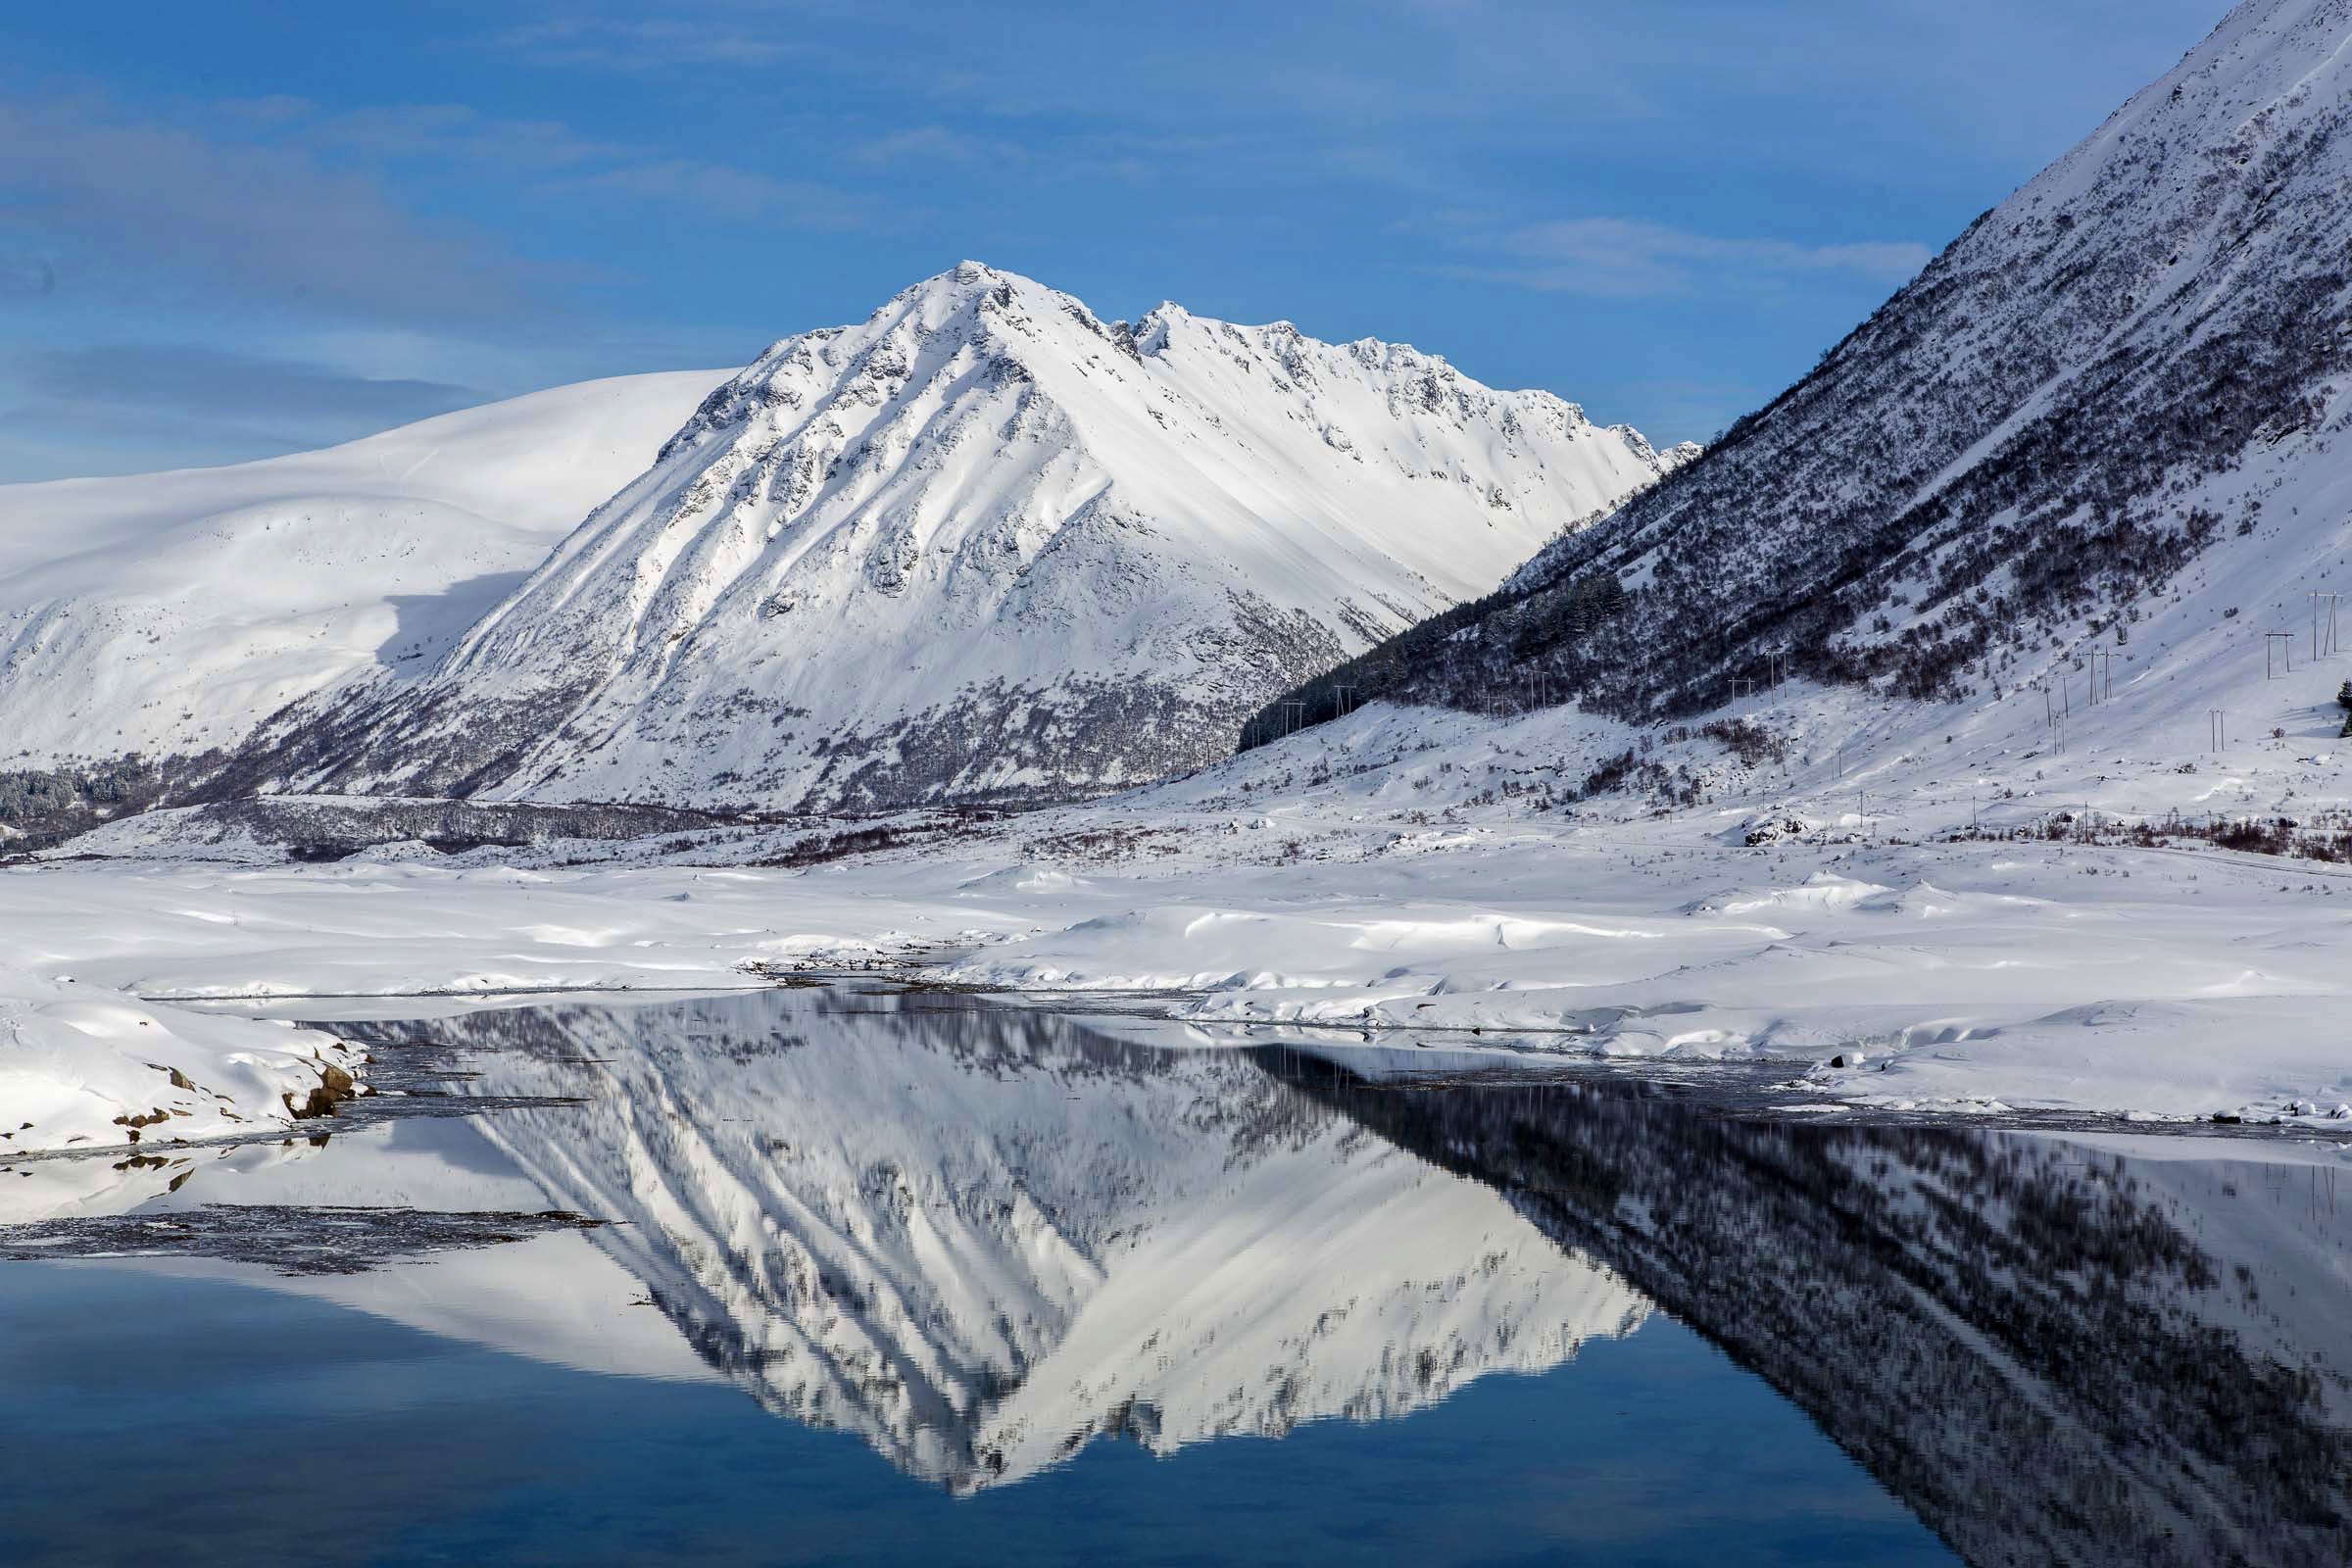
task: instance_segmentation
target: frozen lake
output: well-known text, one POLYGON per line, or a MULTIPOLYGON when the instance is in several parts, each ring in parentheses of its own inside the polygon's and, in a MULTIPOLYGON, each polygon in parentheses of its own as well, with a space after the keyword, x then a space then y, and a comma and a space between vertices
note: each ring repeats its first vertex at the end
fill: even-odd
POLYGON ((1163 1026, 826 988, 619 1004, 559 1002, 409 1020, 331 1022, 429 1099, 374 1102, 319 1137, 0 1166, 0 1556, 14 1565, 125 1560, 350 1562, 1930 1562, 2340 1563, 2352 1554, 2352 1216, 2325 1160, 2284 1143, 1774 1117, 1707 1090, 1577 1072, 1499 1082, 1493 1059, 1407 1049, 1194 1044, 1163 1026))

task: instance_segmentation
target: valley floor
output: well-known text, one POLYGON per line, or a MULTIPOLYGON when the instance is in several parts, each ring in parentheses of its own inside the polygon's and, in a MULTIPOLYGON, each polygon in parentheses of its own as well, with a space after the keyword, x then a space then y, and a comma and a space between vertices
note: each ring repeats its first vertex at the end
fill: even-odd
POLYGON ((309 1054, 281 1026, 181 1006, 200 999, 744 987, 792 970, 863 964, 929 981, 1035 993, 1164 992, 1153 1003, 1212 1038, 1373 1038, 1627 1058, 1787 1062, 1793 1098, 1814 1105, 1974 1111, 2063 1109, 2148 1119, 2281 1121, 2335 1140, 2352 1134, 2352 866, 2211 848, 1937 839, 1930 815, 1837 819, 1822 805, 1847 784, 1773 793, 1747 780, 1738 808, 1641 815, 1531 807, 1465 760, 1472 742, 1502 758, 1494 730, 1468 722, 1441 746, 1398 747, 1359 773, 1302 782, 1279 747, 1143 795, 972 827, 911 847, 793 870, 744 864, 778 846, 741 833, 654 849, 561 845, 501 862, 395 846, 322 867, 220 860, 157 818, 88 841, 136 858, 58 861, 1 871, 0 1110, 14 1150, 122 1142, 122 1114, 179 1107, 150 1091, 172 1063, 193 1086, 170 1136, 218 1134, 220 1105, 267 1118, 279 1092, 268 1048, 309 1054), (1795 824, 1795 836, 1750 846, 1755 822, 1795 824), (254 1084, 213 1082, 204 1063, 251 1076, 254 1084), (624 863, 632 856, 737 864, 624 863), (1412 768, 1449 781, 1415 790, 1412 768))

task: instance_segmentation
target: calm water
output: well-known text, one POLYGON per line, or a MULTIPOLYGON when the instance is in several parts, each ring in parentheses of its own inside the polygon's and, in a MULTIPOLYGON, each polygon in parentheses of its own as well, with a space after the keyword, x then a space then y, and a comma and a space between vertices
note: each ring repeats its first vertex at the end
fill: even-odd
POLYGON ((2341 1563, 2352 1559, 2352 1227, 2328 1165, 2258 1161, 2247 1144, 1760 1121, 1638 1084, 1426 1082, 1432 1053, 1164 1048, 1071 1018, 815 990, 628 1005, 542 1005, 412 1023, 338 1025, 454 1098, 313 1140, 0 1169, 0 1562, 839 1562, 2341 1563))

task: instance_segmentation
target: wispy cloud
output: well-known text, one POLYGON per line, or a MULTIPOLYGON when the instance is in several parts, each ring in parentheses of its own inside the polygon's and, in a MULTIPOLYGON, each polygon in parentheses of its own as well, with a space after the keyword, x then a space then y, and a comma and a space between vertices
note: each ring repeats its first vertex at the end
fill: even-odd
POLYGON ((1927 245, 1905 241, 1805 244, 1774 238, 1722 236, 1634 218, 1584 218, 1494 231, 1479 223, 1466 224, 1454 236, 1470 249, 1488 253, 1488 259, 1433 267, 1442 275, 1607 299, 1652 299, 1810 274, 1837 274, 1895 286, 1915 275, 1935 254, 1927 245))
POLYGON ((990 163, 1024 164, 1030 160, 1030 149, 1011 140, 953 129, 939 123, 910 126, 860 143, 851 148, 849 156, 857 162, 873 165, 924 162, 967 167, 990 163))
POLYGON ((262 355, 187 342, 144 342, 36 349, 0 362, 0 480, 130 471, 170 465, 237 461, 312 448, 478 403, 484 395, 466 386, 418 378, 356 374, 324 363, 262 355))
POLYGON ((903 226, 913 220, 913 214, 893 209, 875 198, 813 181, 788 178, 730 166, 674 159, 627 164, 548 182, 539 188, 550 195, 589 194, 668 205, 725 220, 822 231, 884 229, 903 226))
POLYGON ((213 136, 137 116, 98 97, 80 96, 0 98, 0 199, 15 198, 18 219, 54 242, 39 277, 62 289, 94 283, 157 294, 216 295, 220 290, 300 309, 338 309, 377 317, 490 315, 527 294, 535 270, 471 233, 411 214, 368 174, 328 167, 307 149, 213 136))
POLYGON ((354 418, 387 424, 405 422, 482 401, 482 394, 464 386, 419 379, 360 376, 318 364, 245 354, 191 344, 112 344, 34 351, 18 362, 25 389, 39 398, 130 411, 196 408, 226 420, 290 419, 300 425, 354 418))
POLYGON ((688 66, 768 66, 791 57, 797 50, 777 34, 708 18, 609 18, 569 17, 518 25, 492 36, 489 46, 538 66, 639 72, 688 66))
POLYGON ((46 256, 30 251, 0 252, 0 300, 17 299, 42 299, 54 293, 56 286, 55 268, 46 256))
POLYGON ((487 164, 514 170, 564 168, 633 156, 627 145, 583 136, 563 121, 496 118, 462 104, 394 104, 367 106, 317 118, 304 128, 317 145, 379 159, 487 164))
POLYGON ((582 135, 562 121, 498 118, 459 104, 385 104, 331 111, 292 96, 180 107, 179 122, 167 122, 92 93, 0 97, 0 201, 41 249, 0 251, 0 303, 67 290, 80 296, 184 303, 232 297, 307 314, 387 321, 546 317, 553 283, 586 275, 578 263, 560 268, 520 258, 478 232, 413 213, 386 182, 394 169, 426 169, 436 177, 500 179, 530 196, 661 203, 715 219, 825 232, 904 227, 908 214, 857 191, 582 135))

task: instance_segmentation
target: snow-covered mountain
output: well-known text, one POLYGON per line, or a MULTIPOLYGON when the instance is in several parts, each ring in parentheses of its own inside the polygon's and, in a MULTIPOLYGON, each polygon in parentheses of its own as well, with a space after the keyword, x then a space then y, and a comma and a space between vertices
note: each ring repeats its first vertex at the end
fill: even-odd
POLYGON ((237 743, 283 705, 369 672, 418 673, 532 568, 582 514, 635 475, 724 371, 645 374, 562 387, 435 418, 327 450, 236 466, 133 476, 0 486, 0 769, 201 754, 237 743))
POLYGON ((414 686, 385 685, 370 704, 314 705, 276 727, 270 775, 298 787, 352 792, 862 808, 954 798, 1014 799, 1102 791, 1227 754, 1245 715, 1276 692, 1433 612, 1490 590, 1532 550, 1687 462, 1544 392, 1493 392, 1430 354, 1373 341, 1324 345, 1284 323, 1239 327, 1163 305, 1136 323, 1103 322, 1075 298, 969 262, 899 294, 862 324, 788 337, 710 396, 659 456, 414 686))
POLYGON ((508 1109, 477 1124, 552 1204, 619 1221, 592 1233, 706 1361, 777 1414, 859 1435, 898 1467, 961 1494, 1034 1475, 1098 1437, 1126 1437, 1161 1453, 1222 1435, 1278 1436, 1316 1418, 1388 1419, 1435 1404, 1482 1374, 1553 1368, 1589 1340, 1632 1332, 1647 1305, 1607 1271, 1561 1250, 1491 1190, 1401 1152, 1230 1052, 1131 1045, 1047 1012, 904 1009, 890 998, 789 991, 629 1008, 562 1005, 472 1014, 432 1024, 434 1035, 466 1050, 488 1092, 586 1096, 585 1105, 508 1109))
MULTIPOLYGON (((1709 710, 1747 685, 1791 673, 1918 699, 1989 701, 2068 672, 2079 687, 2090 653, 2113 654, 2113 688, 2171 686, 2162 716, 2140 707, 2139 726, 2176 719, 2202 732, 2207 709, 2261 712, 2267 633, 2296 632, 2299 662, 2311 655, 2309 591, 2351 589, 2352 527, 2352 5, 2345 0, 2246 0, 2181 61, 2047 171, 1983 218, 1801 380, 1659 487, 1536 558, 1464 635, 1399 647, 1344 675, 1357 700, 1377 688, 1472 707, 1496 695, 1564 700, 1637 723, 1709 710)), ((1325 689, 1308 695, 1317 715, 1349 706, 1325 689)))

